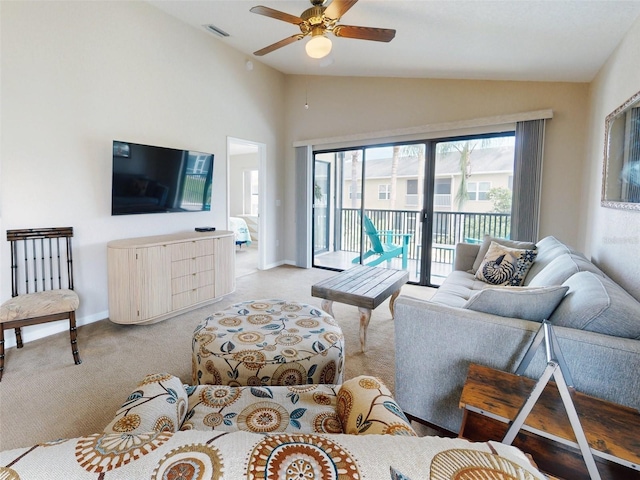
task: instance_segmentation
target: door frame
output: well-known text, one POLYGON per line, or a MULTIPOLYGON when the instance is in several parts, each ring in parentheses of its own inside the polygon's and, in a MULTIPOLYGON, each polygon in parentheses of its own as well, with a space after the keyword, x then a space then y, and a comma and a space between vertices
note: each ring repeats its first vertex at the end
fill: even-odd
POLYGON ((258 187, 259 204, 258 213, 258 231, 262 238, 258 242, 258 263, 257 267, 260 271, 265 269, 266 261, 265 235, 266 227, 266 204, 265 200, 266 196, 266 144, 250 140, 227 136, 227 163, 226 167, 227 171, 226 185, 227 191, 227 210, 226 208, 227 223, 230 216, 230 166, 232 145, 236 145, 253 148, 257 148, 259 178, 258 187))
POLYGON ((324 160, 318 160, 314 158, 313 161, 312 184, 312 199, 311 203, 312 213, 312 256, 315 257, 316 253, 315 245, 316 241, 316 221, 315 223, 316 207, 315 189, 316 181, 316 168, 318 163, 326 164, 327 172, 327 203, 326 207, 327 213, 325 222, 326 240, 326 247, 328 252, 331 243, 332 227, 332 222, 333 198, 333 170, 331 162, 324 160))

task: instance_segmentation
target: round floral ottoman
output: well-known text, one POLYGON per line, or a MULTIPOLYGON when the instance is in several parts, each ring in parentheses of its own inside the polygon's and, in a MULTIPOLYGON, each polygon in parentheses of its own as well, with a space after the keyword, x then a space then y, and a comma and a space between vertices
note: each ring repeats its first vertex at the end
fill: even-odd
POLYGON ((342 384, 344 340, 341 329, 332 316, 313 306, 296 302, 271 300, 253 300, 235 304, 206 318, 194 331, 192 345, 192 369, 194 385, 213 384, 236 386, 327 384, 342 384))

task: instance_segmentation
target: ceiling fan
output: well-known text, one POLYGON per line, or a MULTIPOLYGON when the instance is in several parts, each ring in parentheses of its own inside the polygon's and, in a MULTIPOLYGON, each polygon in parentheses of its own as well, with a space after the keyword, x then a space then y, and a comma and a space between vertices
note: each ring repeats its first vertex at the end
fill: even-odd
POLYGON ((309 35, 312 37, 305 47, 307 54, 313 58, 321 58, 329 54, 332 47, 331 40, 326 36, 326 32, 331 32, 338 37, 386 42, 391 41, 395 35, 395 30, 390 29, 345 25, 338 25, 340 18, 359 0, 333 0, 326 6, 327 0, 310 0, 312 6, 306 10, 299 16, 293 15, 264 6, 255 6, 249 10, 255 13, 297 25, 301 32, 279 41, 255 52, 255 56, 262 56, 301 39, 309 35))

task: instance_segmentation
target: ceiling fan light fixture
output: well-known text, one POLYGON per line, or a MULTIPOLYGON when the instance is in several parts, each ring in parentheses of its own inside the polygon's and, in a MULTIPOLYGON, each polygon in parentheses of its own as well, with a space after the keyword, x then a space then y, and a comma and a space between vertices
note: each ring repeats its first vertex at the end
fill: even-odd
POLYGON ((324 35, 315 35, 305 44, 305 49, 308 56, 312 58, 319 59, 327 56, 331 51, 332 47, 332 43, 330 39, 324 35))

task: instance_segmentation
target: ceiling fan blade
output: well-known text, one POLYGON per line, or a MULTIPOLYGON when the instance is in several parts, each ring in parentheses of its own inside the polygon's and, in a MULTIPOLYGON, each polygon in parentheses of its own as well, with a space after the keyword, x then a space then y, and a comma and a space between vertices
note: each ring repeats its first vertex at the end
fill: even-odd
POLYGON ((333 0, 329 5, 324 12, 325 16, 333 20, 337 20, 341 18, 358 0, 333 0))
POLYGON ((297 34, 292 36, 275 43, 253 53, 257 56, 262 56, 294 42, 303 38, 305 35, 301 34, 297 34))
POLYGON ((395 36, 396 31, 393 29, 388 29, 371 27, 367 27, 344 25, 338 25, 333 28, 333 32, 336 36, 340 37, 386 42, 391 41, 395 36))
POLYGON ((266 16, 272 18, 290 23, 297 25, 303 23, 303 19, 299 17, 280 11, 268 7, 262 6, 255 6, 250 9, 251 12, 266 16))

